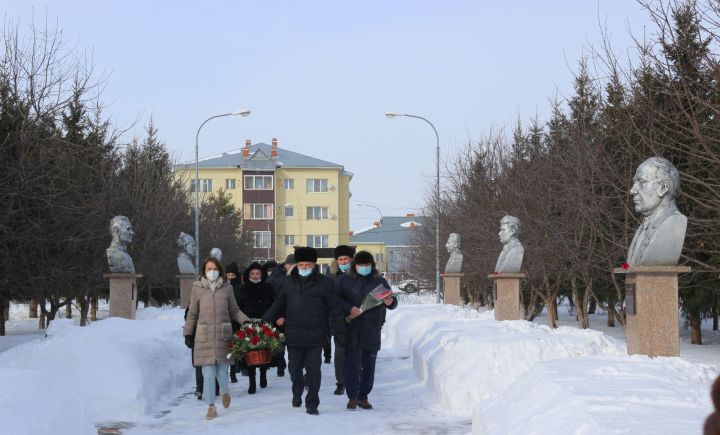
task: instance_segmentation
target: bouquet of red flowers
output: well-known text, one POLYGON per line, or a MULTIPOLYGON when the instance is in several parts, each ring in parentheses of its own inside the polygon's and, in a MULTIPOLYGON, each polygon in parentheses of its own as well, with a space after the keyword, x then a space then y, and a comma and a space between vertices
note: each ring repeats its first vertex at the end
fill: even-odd
POLYGON ((278 353, 282 350, 284 339, 284 335, 278 332, 274 327, 267 323, 259 320, 254 320, 243 324, 239 330, 235 332, 233 339, 229 347, 231 351, 228 355, 228 359, 238 359, 244 357, 248 365, 260 365, 269 363, 272 355, 278 353))
MULTIPOLYGON (((390 289, 386 288, 383 284, 380 284, 372 291, 366 295, 362 302, 360 307, 359 307, 361 311, 365 311, 371 309, 380 305, 383 303, 383 299, 389 297, 394 296, 394 292, 390 289)), ((346 317, 346 322, 350 322, 352 319, 346 317)))

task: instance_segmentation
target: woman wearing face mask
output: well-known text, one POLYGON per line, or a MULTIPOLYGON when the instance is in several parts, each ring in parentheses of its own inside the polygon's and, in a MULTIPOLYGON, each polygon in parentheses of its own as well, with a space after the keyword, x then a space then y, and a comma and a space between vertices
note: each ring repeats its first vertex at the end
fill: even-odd
POLYGON ((200 279, 193 284, 186 322, 183 330, 187 346, 194 349, 194 365, 202 367, 203 379, 203 398, 209 406, 205 419, 213 419, 218 415, 214 404, 215 398, 214 389, 216 378, 218 382, 223 406, 228 409, 230 402, 230 396, 228 392, 228 370, 230 362, 227 358, 229 343, 232 339, 232 320, 241 323, 250 320, 238 307, 233 294, 231 285, 226 279, 220 262, 214 258, 209 258, 203 262, 200 270, 204 272, 200 279))
POLYGON ((356 254, 346 275, 340 277, 337 284, 337 290, 343 306, 344 313, 350 320, 347 326, 345 344, 345 357, 344 370, 346 393, 348 398, 347 409, 354 410, 358 406, 364 409, 373 409, 367 397, 373 388, 376 358, 381 346, 381 330, 385 320, 386 309, 395 309, 398 303, 396 297, 389 297, 383 300, 383 305, 368 310, 364 312, 359 308, 366 295, 381 285, 390 290, 390 285, 378 272, 372 254, 366 251, 361 251, 356 254), (359 366, 363 367, 358 378, 359 366))
MULTIPOLYGON (((238 303, 241 310, 247 315, 252 318, 261 318, 266 311, 271 307, 274 301, 274 289, 272 285, 266 282, 267 274, 264 267, 259 262, 253 262, 244 272, 244 282, 240 289, 239 299, 238 303)), ((248 372, 249 382, 248 394, 256 394, 256 366, 247 367, 248 372)), ((260 388, 267 388, 267 379, 266 374, 268 366, 260 366, 260 388)), ((245 364, 241 360, 240 365, 245 364)))

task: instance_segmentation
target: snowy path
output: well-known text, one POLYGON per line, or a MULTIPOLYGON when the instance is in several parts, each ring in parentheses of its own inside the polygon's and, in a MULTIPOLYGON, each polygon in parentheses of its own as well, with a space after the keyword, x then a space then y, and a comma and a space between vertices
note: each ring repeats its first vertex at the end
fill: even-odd
MULTIPOLYGON (((375 409, 349 411, 345 409, 346 396, 333 396, 334 382, 333 364, 323 364, 323 377, 320 395, 320 416, 310 416, 305 413, 304 408, 291 408, 290 377, 277 378, 274 369, 268 373, 268 389, 261 389, 253 396, 247 395, 247 378, 239 376, 238 383, 229 385, 233 402, 226 411, 217 400, 219 417, 212 421, 204 421, 204 415, 207 407, 193 396, 194 384, 188 383, 186 392, 169 406, 130 429, 122 430, 125 435, 202 433, 206 435, 236 433, 244 433, 347 434, 468 434, 471 430, 471 420, 458 417, 448 416, 440 409, 432 389, 424 385, 414 371, 408 357, 384 356, 381 350, 377 364, 375 385, 370 397, 375 409)), ((188 380, 192 378, 194 372, 188 369, 188 380)))

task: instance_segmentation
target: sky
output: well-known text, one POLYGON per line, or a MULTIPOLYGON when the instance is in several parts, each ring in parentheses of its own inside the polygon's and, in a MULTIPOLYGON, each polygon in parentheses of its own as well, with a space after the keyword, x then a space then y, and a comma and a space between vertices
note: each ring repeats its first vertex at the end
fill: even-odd
POLYGON ((478 140, 491 129, 512 128, 517 119, 548 118, 550 98, 572 94, 572 70, 589 47, 601 43, 603 27, 609 32, 613 49, 622 54, 634 45, 629 31, 641 36, 649 18, 633 0, 576 0, 312 1, 70 1, 0 0, 6 21, 26 29, 31 22, 58 24, 69 47, 91 54, 97 75, 105 81, 102 99, 116 127, 129 130, 126 136, 142 136, 144 126, 152 116, 161 138, 178 161, 194 160, 195 133, 202 122, 212 115, 244 109, 253 110, 249 117, 225 117, 208 122, 199 137, 200 158, 241 147, 247 139, 268 143, 276 137, 280 147, 340 164, 355 175, 351 183, 351 228, 366 227, 380 215, 375 208, 356 206, 358 202, 374 204, 387 216, 419 212, 435 175, 435 138, 431 127, 419 120, 408 118, 387 119, 383 114, 388 111, 420 115, 432 121, 439 133, 442 171, 464 145, 478 140))

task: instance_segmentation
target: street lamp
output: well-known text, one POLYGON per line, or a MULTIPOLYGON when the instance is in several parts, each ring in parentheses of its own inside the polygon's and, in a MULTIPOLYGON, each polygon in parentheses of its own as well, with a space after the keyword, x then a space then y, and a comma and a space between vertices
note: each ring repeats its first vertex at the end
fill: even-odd
POLYGON ((436 128, 430 121, 423 117, 415 115, 402 113, 386 112, 385 116, 391 119, 397 117, 408 117, 422 120, 431 126, 435 134, 436 140, 436 244, 435 248, 436 266, 436 302, 441 303, 440 294, 440 156, 439 137, 436 128))
POLYGON ((200 228, 200 202, 199 169, 199 148, 198 141, 200 132, 203 126, 209 121, 216 118, 228 116, 240 116, 247 117, 252 112, 249 110, 242 110, 233 112, 215 115, 208 118, 201 124, 196 133, 195 154, 195 205, 195 244, 196 248, 195 257, 195 268, 197 273, 200 273, 199 269, 200 259, 200 242, 199 238, 200 228))
POLYGON ((383 216, 382 211, 378 207, 371 204, 365 203, 359 203, 355 204, 358 206, 362 206, 371 207, 377 210, 380 215, 380 226, 381 234, 383 231, 383 216))

